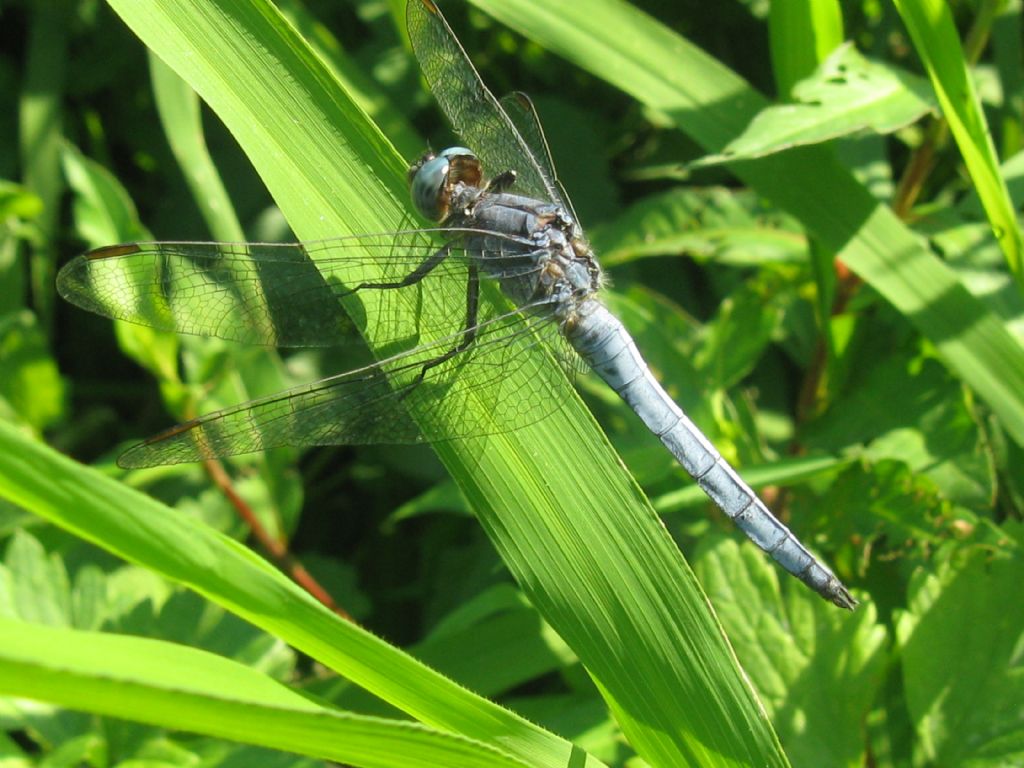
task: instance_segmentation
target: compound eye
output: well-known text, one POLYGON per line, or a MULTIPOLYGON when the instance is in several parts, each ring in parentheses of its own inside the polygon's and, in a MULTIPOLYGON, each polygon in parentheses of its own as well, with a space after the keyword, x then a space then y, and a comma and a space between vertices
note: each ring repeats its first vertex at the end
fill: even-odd
POLYGON ((458 182, 472 186, 480 186, 482 173, 479 160, 471 150, 463 147, 450 147, 435 155, 428 153, 411 169, 411 194, 414 205, 423 216, 433 221, 442 221, 447 218, 452 188, 458 182))
POLYGON ((443 152, 441 155, 425 161, 416 171, 411 181, 411 195, 414 206, 423 216, 432 221, 441 221, 447 214, 449 196, 448 181, 450 166, 450 160, 443 152))
POLYGON ((457 156, 463 156, 477 160, 475 153, 470 149, 463 147, 448 147, 438 154, 441 157, 447 157, 449 158, 457 156))

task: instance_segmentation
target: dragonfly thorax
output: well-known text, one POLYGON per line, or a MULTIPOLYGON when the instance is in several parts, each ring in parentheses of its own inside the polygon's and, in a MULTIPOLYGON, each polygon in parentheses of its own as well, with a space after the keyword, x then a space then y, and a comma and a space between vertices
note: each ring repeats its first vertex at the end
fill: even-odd
POLYGON ((409 175, 412 199, 419 212, 426 217, 444 224, 467 251, 479 255, 482 269, 500 282, 504 293, 521 306, 543 304, 564 322, 570 317, 579 303, 599 290, 602 277, 597 262, 576 221, 564 207, 556 203, 510 192, 516 181, 515 169, 506 169, 498 176, 485 181, 481 161, 470 149, 454 146, 436 154, 430 151, 410 168, 409 175))

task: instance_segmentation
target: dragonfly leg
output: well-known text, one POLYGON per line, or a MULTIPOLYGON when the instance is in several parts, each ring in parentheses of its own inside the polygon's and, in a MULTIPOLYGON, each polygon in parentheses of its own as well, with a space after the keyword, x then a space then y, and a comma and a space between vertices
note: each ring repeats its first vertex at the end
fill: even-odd
POLYGON ((419 384, 423 382, 428 371, 452 358, 469 348, 475 342, 478 324, 479 298, 479 275, 476 265, 470 265, 468 270, 467 287, 467 301, 465 323, 461 339, 458 344, 444 353, 424 363, 415 379, 407 385, 401 396, 402 400, 415 389, 419 384))
POLYGON ((446 245, 424 261, 413 271, 399 281, 393 282, 364 282, 349 291, 344 292, 339 296, 345 296, 364 289, 399 289, 413 285, 421 281, 450 255, 450 246, 446 245))

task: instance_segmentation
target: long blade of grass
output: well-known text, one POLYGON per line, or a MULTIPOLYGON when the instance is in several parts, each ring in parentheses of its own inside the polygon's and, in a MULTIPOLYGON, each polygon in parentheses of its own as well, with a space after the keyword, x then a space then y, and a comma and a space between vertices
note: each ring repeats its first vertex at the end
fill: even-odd
POLYGON ((54 278, 57 253, 56 247, 63 182, 60 172, 60 157, 62 134, 62 95, 66 78, 68 25, 65 13, 58 6, 43 4, 29 9, 32 21, 26 49, 25 80, 18 106, 20 157, 24 187, 41 199, 43 206, 35 221, 38 232, 30 262, 31 286, 35 311, 45 329, 49 330, 53 313, 51 286, 54 278))
POLYGON ((771 41, 771 54, 776 85, 783 96, 788 95, 795 84, 812 73, 844 40, 842 10, 837 0, 778 0, 770 4, 769 29, 771 41))
POLYGON ((158 113, 172 151, 206 223, 215 239, 230 242, 242 242, 245 237, 230 199, 207 148, 202 125, 199 99, 190 87, 157 57, 150 53, 149 58, 151 81, 158 113))
POLYGON ((171 643, 141 638, 42 626, 0 617, 0 694, 36 699, 75 709, 264 746, 368 768, 458 766, 469 768, 523 768, 529 765, 484 744, 408 722, 357 715, 325 707, 256 670, 217 655, 171 643))
MULTIPOLYGON (((734 174, 794 216, 830 250, 893 305, 938 348, 950 369, 982 397, 1015 441, 1024 446, 1024 349, 989 308, 969 293, 952 270, 925 247, 925 243, 852 177, 827 147, 807 147, 733 166, 734 174)), ((540 0, 472 0, 475 5, 553 51, 635 97, 640 102, 669 116, 677 126, 710 152, 720 152, 768 102, 736 74, 670 30, 630 6, 608 0, 582 0, 562 9, 540 0)))
POLYGON ((895 0, 895 5, 908 29, 917 51, 929 75, 940 105, 1006 261, 1019 289, 1024 293, 1024 242, 1005 180, 1000 173, 999 162, 982 108, 948 4, 942 0, 895 0))

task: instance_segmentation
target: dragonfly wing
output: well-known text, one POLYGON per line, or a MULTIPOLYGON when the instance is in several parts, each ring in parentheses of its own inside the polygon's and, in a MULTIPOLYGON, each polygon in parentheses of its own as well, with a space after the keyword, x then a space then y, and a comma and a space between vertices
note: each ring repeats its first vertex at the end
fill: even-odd
POLYGON ((56 284, 61 295, 70 302, 98 314, 160 329, 190 334, 214 336, 244 343, 287 346, 297 342, 319 347, 353 331, 334 291, 300 244, 168 243, 136 243, 102 247, 77 257, 61 270, 56 284))
POLYGON ((416 57, 435 97, 457 133, 482 161, 486 171, 493 175, 512 170, 517 173, 516 189, 520 194, 556 202, 559 198, 554 180, 548 177, 541 160, 535 157, 509 117, 481 79, 441 13, 432 0, 409 0, 407 7, 407 28, 416 57))
POLYGON ((548 181, 555 189, 557 193, 552 199, 572 215, 575 221, 579 221, 568 195, 558 177, 548 143, 532 100, 526 93, 516 91, 501 97, 500 104, 525 142, 530 147, 532 156, 538 161, 548 181))
POLYGON ((556 324, 543 315, 524 317, 517 311, 492 317, 475 329, 475 342, 447 358, 465 339, 460 333, 354 371, 226 409, 183 423, 128 450, 118 461, 125 468, 181 463, 253 452, 273 447, 418 442, 424 440, 413 414, 430 425, 432 440, 477 437, 534 423, 558 408, 560 401, 553 397, 563 373, 531 348, 551 349, 550 344, 564 345, 556 324))
POLYGON ((468 253, 457 243, 467 232, 454 230, 412 230, 403 232, 361 235, 307 243, 232 243, 188 242, 133 243, 100 248, 75 258, 61 270, 56 284, 62 296, 80 307, 105 316, 170 331, 217 337, 244 343, 277 347, 337 345, 367 332, 395 353, 403 344, 416 345, 420 334, 433 339, 459 330, 459 319, 454 319, 449 308, 464 303, 469 263, 488 264, 477 272, 486 277, 501 273, 503 260, 514 261, 507 253, 522 253, 523 242, 493 233, 488 235, 496 251, 468 253), (415 313, 415 333, 409 333, 409 313, 415 313), (431 315, 427 304, 448 305, 431 315))

